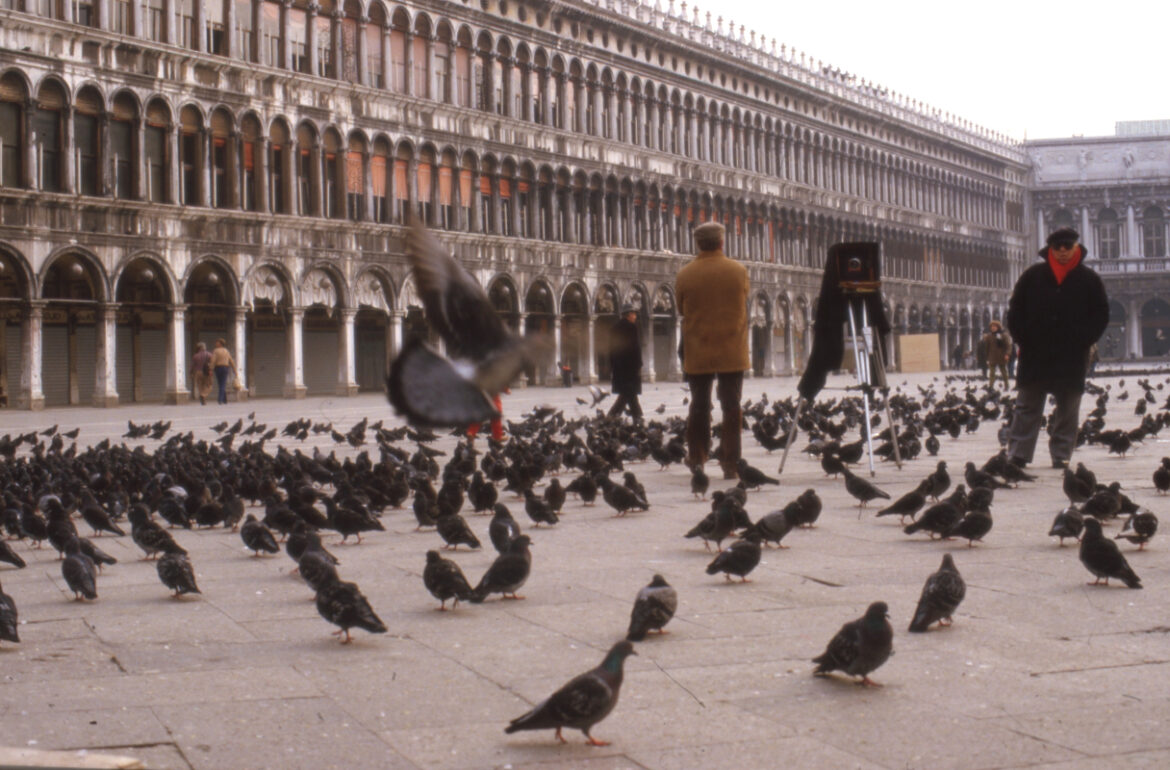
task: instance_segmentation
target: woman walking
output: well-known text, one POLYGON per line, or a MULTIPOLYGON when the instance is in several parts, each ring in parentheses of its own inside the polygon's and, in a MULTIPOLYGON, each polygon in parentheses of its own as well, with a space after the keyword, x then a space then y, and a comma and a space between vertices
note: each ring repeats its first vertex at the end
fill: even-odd
POLYGON ((214 349, 211 355, 211 365, 214 371, 218 387, 218 404, 227 404, 227 386, 229 373, 238 376, 235 362, 226 347, 226 341, 220 337, 215 343, 214 349))
POLYGON ((196 351, 192 358, 192 370, 194 374, 195 390, 198 395, 200 404, 204 405, 212 387, 212 371, 211 366, 212 354, 207 351, 205 343, 199 341, 196 345, 196 351))

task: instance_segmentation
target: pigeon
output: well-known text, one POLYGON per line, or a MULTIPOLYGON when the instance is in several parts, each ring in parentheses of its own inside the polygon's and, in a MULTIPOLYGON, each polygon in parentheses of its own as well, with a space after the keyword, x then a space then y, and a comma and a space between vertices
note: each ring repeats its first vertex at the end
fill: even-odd
POLYGON ((146 554, 144 560, 153 558, 160 553, 186 553, 185 549, 179 546, 170 534, 155 522, 149 519, 147 510, 140 506, 132 506, 127 515, 132 527, 131 536, 134 541, 146 554))
POLYGON ((780 548, 788 548, 782 545, 781 540, 795 527, 785 510, 777 510, 764 515, 745 531, 745 535, 749 533, 756 533, 763 543, 773 542, 780 548))
POLYGON ((319 589, 316 596, 316 607, 321 617, 340 628, 332 634, 342 636, 341 643, 346 644, 352 641, 349 629, 355 627, 361 628, 371 633, 385 633, 388 629, 373 610, 368 601, 355 583, 341 581, 334 572, 319 589))
POLYGON ((0 640, 16 643, 21 643, 18 632, 19 620, 17 607, 12 597, 4 592, 0 586, 0 640))
POLYGON ((873 602, 863 616, 845 624, 830 641, 824 653, 811 661, 818 664, 813 674, 822 675, 839 670, 849 675, 862 677, 860 684, 868 686, 881 686, 870 679, 868 675, 886 662, 892 653, 892 641, 893 631, 888 619, 888 605, 884 602, 873 602))
POLYGON ((993 520, 989 509, 975 509, 966 515, 946 532, 942 534, 947 538, 957 537, 969 540, 969 547, 973 547, 973 543, 977 540, 982 541, 983 537, 992 529, 993 520))
POLYGON ((323 587, 338 579, 336 567, 336 560, 323 548, 317 548, 310 545, 301 555, 298 561, 297 572, 304 581, 315 593, 319 593, 323 587))
POLYGON ((626 639, 632 642, 642 642, 649 631, 654 631, 665 634, 664 627, 672 618, 677 608, 678 599, 676 590, 666 582, 662 575, 655 574, 650 583, 639 591, 632 611, 626 639))
POLYGON ((950 486, 951 480, 947 468, 947 463, 944 461, 939 461, 934 472, 928 477, 931 482, 930 496, 937 502, 950 486))
POLYGON ((407 233, 405 248, 430 327, 437 331, 457 363, 438 354, 418 338, 412 338, 391 364, 387 382, 387 395, 394 408, 414 424, 453 427, 483 422, 499 416, 491 397, 503 391, 546 344, 540 337, 517 337, 508 330, 494 310, 484 290, 423 225, 413 221, 407 233))
POLYGON ((0 540, 0 562, 6 562, 13 565, 18 568, 24 568, 26 564, 22 557, 5 541, 0 540))
POLYGON ((82 507, 80 511, 82 517, 91 528, 95 537, 100 535, 103 531, 112 533, 119 536, 125 535, 125 532, 114 523, 106 512, 96 505, 90 504, 82 507))
POLYGON ((1143 510, 1130 516, 1123 525, 1122 532, 1116 535, 1114 539, 1123 539, 1137 545, 1139 550, 1144 550, 1145 545, 1156 533, 1158 526, 1157 516, 1151 511, 1143 510))
POLYGON ((691 491, 696 498, 705 499, 707 491, 709 487, 709 478, 701 466, 696 465, 692 468, 691 491))
POLYGON ((977 469, 974 463, 969 461, 965 466, 965 479, 970 488, 974 489, 980 487, 985 487, 993 489, 998 489, 1009 488, 1009 485, 999 481, 990 474, 977 469))
POLYGON ((854 474, 845 467, 842 471, 845 477, 845 486, 850 495, 859 501, 859 508, 863 507, 870 501, 877 498, 890 499, 890 495, 866 480, 854 474))
POLYGON ((920 482, 917 488, 906 494, 885 508, 878 511, 876 516, 899 515, 903 522, 908 515, 912 519, 926 503, 926 497, 932 488, 932 481, 928 478, 920 482))
POLYGON ((936 621, 945 627, 951 625, 951 616, 964 598, 966 588, 965 583, 954 563, 952 556, 948 553, 943 556, 942 564, 937 571, 929 576, 925 583, 916 609, 908 630, 912 632, 925 632, 936 621))
POLYGON ((745 458, 740 458, 737 462, 737 472, 740 480, 748 490, 757 489, 766 484, 779 485, 780 483, 779 479, 770 477, 760 470, 749 465, 745 458))
POLYGON ((457 549, 458 545, 463 544, 473 549, 480 548, 481 544, 466 521, 459 513, 450 513, 436 519, 436 530, 445 543, 444 548, 457 549))
POLYGON ((457 606, 460 600, 469 600, 472 590, 460 567, 453 561, 443 558, 436 550, 429 550, 426 555, 426 564, 423 571, 423 579, 424 585, 433 596, 441 601, 440 610, 446 610, 445 603, 447 599, 454 599, 453 606, 457 606))
POLYGON ((558 516, 550 507, 547 502, 539 497, 529 488, 524 490, 525 504, 525 511, 534 524, 534 526, 538 526, 542 523, 553 525, 557 524, 559 520, 558 516))
POLYGON ((626 658, 635 653, 631 642, 624 640, 615 644, 598 667, 574 678, 530 711, 511 721, 504 731, 509 734, 524 730, 555 729, 557 740, 567 743, 562 734, 562 729, 567 727, 580 730, 585 734, 588 745, 603 746, 610 745, 591 736, 591 729, 611 712, 617 703, 623 678, 623 665, 626 658))
POLYGON ((543 495, 544 501, 552 513, 559 514, 563 507, 566 497, 566 490, 561 486, 558 478, 553 478, 550 482, 543 495))
POLYGON ((1083 503, 1094 493, 1094 487, 1076 475, 1072 470, 1065 468, 1064 471, 1062 488, 1070 503, 1076 504, 1083 503))
POLYGON ((490 593, 501 593, 505 598, 518 599, 524 598, 516 593, 523 585, 529 577, 532 558, 529 549, 531 541, 528 536, 522 534, 513 539, 504 553, 500 553, 484 574, 468 600, 472 603, 482 603, 490 593))
POLYGON ((625 515, 631 510, 637 510, 644 511, 648 509, 649 505, 645 500, 627 487, 616 484, 606 476, 602 476, 599 481, 603 494, 603 498, 608 505, 616 511, 615 516, 621 517, 625 515))
POLYGON ((240 530, 240 535, 246 547, 254 552, 254 556, 259 556, 263 553, 275 554, 279 552, 279 547, 272 532, 252 514, 248 514, 240 530))
POLYGON ((1059 545, 1063 548, 1063 540, 1066 538, 1079 539, 1082 533, 1084 525, 1083 515, 1076 506, 1071 505, 1058 512, 1047 535, 1060 537, 1059 545))
POLYGON ((97 600, 95 565, 93 561, 81 551, 80 541, 74 536, 66 542, 64 550, 65 556, 61 566, 62 574, 69 588, 74 594, 76 600, 86 599, 91 600, 97 600))
POLYGON ((904 533, 909 535, 921 530, 929 532, 932 539, 938 536, 944 536, 963 519, 962 511, 948 499, 935 504, 928 508, 913 522, 904 528, 904 533))
POLYGON ((1100 522, 1094 518, 1084 518, 1084 533, 1081 540, 1079 555, 1080 560, 1096 579, 1091 585, 1099 585, 1103 578, 1107 587, 1110 576, 1121 580, 1131 589, 1142 589, 1141 581, 1131 568, 1122 554, 1116 543, 1103 535, 1100 522))
POLYGON ((784 512, 794 527, 814 528, 823 506, 822 502, 814 489, 809 488, 796 499, 785 506, 784 512))
POLYGON ((186 555, 175 553, 166 553, 158 560, 156 565, 159 578, 163 584, 174 592, 173 597, 178 599, 182 594, 195 593, 201 593, 196 584, 194 572, 191 564, 186 555))
POLYGON ((762 551, 760 543, 760 534, 753 529, 745 533, 745 538, 732 543, 727 549, 723 549, 706 568, 706 574, 713 575, 723 571, 726 581, 731 581, 731 575, 739 576, 744 583, 749 582, 747 575, 760 563, 762 551))
POLYGON ((518 524, 512 516, 508 508, 503 503, 495 503, 493 517, 489 525, 489 537, 498 553, 504 553, 507 549, 510 542, 521 533, 518 524))
POLYGON ((1158 494, 1166 494, 1170 489, 1170 457, 1162 457, 1161 464, 1153 473, 1153 483, 1158 494))
POLYGON ((1107 488, 1098 490, 1085 501, 1082 507, 1082 513, 1102 521, 1116 517, 1121 510, 1120 487, 1120 482, 1113 482, 1107 488))

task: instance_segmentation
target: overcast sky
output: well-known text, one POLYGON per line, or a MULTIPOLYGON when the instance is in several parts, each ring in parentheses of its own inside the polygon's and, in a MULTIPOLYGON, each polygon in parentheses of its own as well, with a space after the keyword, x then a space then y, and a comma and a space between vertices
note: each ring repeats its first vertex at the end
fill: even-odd
POLYGON ((769 2, 762 0, 698 0, 701 19, 710 10, 713 26, 718 15, 756 32, 845 71, 1017 139, 1113 135, 1115 121, 1170 119, 1169 65, 1170 3, 1165 0, 1116 0, 1090 3, 1079 0, 987 0, 949 3, 936 0, 830 0, 826 2, 769 2))

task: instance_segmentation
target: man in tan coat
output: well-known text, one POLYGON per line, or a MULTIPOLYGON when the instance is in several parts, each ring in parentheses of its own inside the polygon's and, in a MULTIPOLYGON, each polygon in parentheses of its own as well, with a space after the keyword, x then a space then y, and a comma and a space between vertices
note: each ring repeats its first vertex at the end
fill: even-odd
POLYGON ((715 381, 724 419, 718 456, 725 478, 736 478, 736 466, 741 454, 742 412, 740 404, 744 371, 749 368, 747 304, 750 286, 746 267, 723 254, 725 228, 717 222, 707 222, 693 230, 698 256, 680 270, 676 278, 678 306, 682 316, 683 369, 692 391, 686 434, 689 467, 701 466, 707 461, 711 442, 711 387, 715 381))

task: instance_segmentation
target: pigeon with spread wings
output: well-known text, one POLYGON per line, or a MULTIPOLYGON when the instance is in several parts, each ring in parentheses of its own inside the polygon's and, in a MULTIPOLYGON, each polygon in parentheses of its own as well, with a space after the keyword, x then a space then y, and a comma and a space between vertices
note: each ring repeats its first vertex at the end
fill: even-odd
POLYGON ((425 227, 415 222, 407 230, 406 249, 428 322, 445 341, 450 360, 417 339, 407 343, 390 367, 387 383, 388 398, 395 409, 414 423, 438 426, 460 426, 480 422, 499 416, 491 397, 508 387, 525 366, 531 363, 537 350, 547 345, 542 338, 520 338, 507 329, 495 312, 482 288, 425 227))

